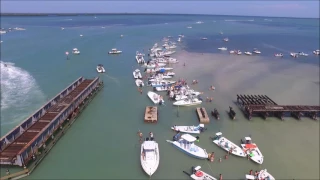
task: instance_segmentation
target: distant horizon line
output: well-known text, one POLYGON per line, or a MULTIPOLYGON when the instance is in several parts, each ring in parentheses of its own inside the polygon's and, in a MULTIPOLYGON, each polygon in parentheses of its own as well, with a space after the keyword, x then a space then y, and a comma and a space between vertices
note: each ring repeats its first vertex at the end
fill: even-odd
POLYGON ((279 16, 268 16, 248 15, 231 15, 211 14, 195 14, 175 13, 0 13, 0 16, 48 16, 52 15, 59 16, 70 16, 89 15, 179 15, 198 16, 230 16, 249 17, 255 17, 274 18, 286 18, 305 19, 320 19, 316 17, 299 17, 279 16))

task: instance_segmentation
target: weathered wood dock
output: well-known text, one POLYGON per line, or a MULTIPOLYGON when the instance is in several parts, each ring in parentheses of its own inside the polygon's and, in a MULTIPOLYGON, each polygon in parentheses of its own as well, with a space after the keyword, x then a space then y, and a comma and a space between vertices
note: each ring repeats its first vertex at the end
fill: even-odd
POLYGON ((237 102, 240 107, 248 118, 250 121, 252 118, 252 116, 261 116, 265 119, 272 116, 277 117, 284 121, 284 116, 291 116, 295 117, 300 120, 302 116, 303 117, 309 117, 315 120, 317 120, 320 115, 320 106, 295 105, 279 105, 266 95, 237 95, 237 102))
POLYGON ((196 112, 198 116, 199 120, 200 123, 203 124, 209 124, 210 122, 210 120, 205 108, 203 107, 199 107, 201 108, 196 108, 196 112))
POLYGON ((157 107, 153 106, 147 106, 145 111, 144 122, 149 123, 157 123, 158 119, 158 114, 157 107))

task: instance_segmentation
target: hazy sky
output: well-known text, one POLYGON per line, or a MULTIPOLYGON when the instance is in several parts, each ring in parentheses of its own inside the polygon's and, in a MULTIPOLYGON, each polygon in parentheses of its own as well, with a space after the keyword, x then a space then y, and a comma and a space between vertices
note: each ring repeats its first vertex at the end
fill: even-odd
POLYGON ((85 0, 81 1, 73 0, 75 1, 61 0, 52 1, 44 0, 33 1, 29 0, 1 0, 1 13, 15 12, 16 13, 172 13, 205 14, 230 15, 242 15, 265 16, 292 17, 312 17, 319 18, 319 0, 309 1, 308 0, 302 1, 278 1, 274 0, 258 1, 259 0, 244 1, 240 0, 236 1, 230 1, 226 0, 216 1, 213 0, 209 1, 172 1, 168 0, 156 1, 151 0, 139 1, 138 0, 124 1, 119 0, 117 1, 91 1, 85 0))

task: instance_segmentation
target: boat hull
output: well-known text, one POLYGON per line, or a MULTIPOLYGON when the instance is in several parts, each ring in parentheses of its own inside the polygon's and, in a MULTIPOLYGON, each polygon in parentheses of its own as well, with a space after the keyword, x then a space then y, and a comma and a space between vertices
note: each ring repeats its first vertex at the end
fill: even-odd
POLYGON ((177 126, 175 127, 171 127, 172 130, 181 132, 185 133, 194 134, 200 134, 200 130, 192 130, 196 127, 194 126, 177 126))
POLYGON ((176 148, 190 156, 195 157, 193 158, 203 159, 207 159, 208 157, 208 156, 207 152, 203 149, 197 146, 195 146, 199 149, 197 150, 201 150, 202 153, 196 154, 195 153, 188 150, 180 147, 180 143, 176 141, 172 142, 172 145, 176 147, 176 148))

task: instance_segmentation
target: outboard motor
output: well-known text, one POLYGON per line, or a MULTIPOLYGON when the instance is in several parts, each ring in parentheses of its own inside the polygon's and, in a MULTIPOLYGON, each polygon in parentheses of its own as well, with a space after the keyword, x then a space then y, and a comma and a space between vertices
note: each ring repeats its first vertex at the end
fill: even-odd
POLYGON ((173 141, 178 141, 180 136, 180 132, 179 132, 174 136, 173 137, 173 141))
POLYGON ((146 137, 146 141, 149 141, 149 137, 146 137))
POLYGON ((192 174, 194 174, 196 171, 194 166, 191 167, 192 174))
POLYGON ((154 141, 154 138, 152 137, 151 136, 150 141, 154 141))

